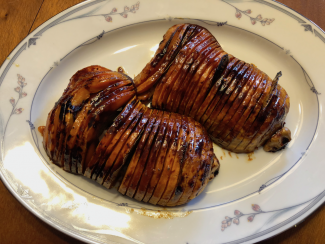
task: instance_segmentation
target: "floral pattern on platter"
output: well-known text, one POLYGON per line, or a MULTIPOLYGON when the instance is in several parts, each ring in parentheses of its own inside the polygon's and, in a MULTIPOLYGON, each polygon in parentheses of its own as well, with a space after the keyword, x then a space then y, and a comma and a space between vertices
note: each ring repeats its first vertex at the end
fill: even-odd
POLYGON ((221 230, 223 231, 233 223, 237 225, 241 224, 240 223, 240 218, 244 216, 248 216, 247 219, 248 222, 252 222, 254 220, 255 216, 256 215, 264 213, 267 213, 263 211, 262 211, 259 205, 255 204, 252 204, 252 209, 256 212, 245 214, 238 210, 235 210, 234 213, 235 217, 230 217, 226 216, 224 221, 221 222, 221 230))
POLYGON ((140 2, 137 2, 137 3, 131 6, 132 7, 125 6, 123 12, 117 13, 117 8, 114 7, 110 13, 102 15, 105 19, 108 22, 112 22, 112 15, 120 15, 124 18, 127 18, 128 16, 127 12, 128 14, 129 12, 133 13, 136 13, 136 10, 140 10, 139 9, 140 2))
POLYGON ((115 6, 109 13, 105 14, 84 14, 68 19, 62 18, 63 21, 59 21, 56 23, 46 27, 41 30, 28 40, 28 48, 33 45, 36 45, 37 40, 39 39, 43 32, 44 32, 48 29, 60 24, 78 19, 86 18, 91 17, 95 17, 102 16, 108 22, 112 22, 113 20, 112 16, 115 15, 119 15, 123 17, 123 18, 127 18, 128 17, 128 13, 136 13, 137 10, 139 10, 140 3, 138 0, 138 2, 131 6, 124 6, 124 7, 123 11, 118 13, 118 10, 115 6))
POLYGON ((27 93, 23 91, 23 88, 28 84, 25 82, 25 78, 23 77, 19 74, 17 74, 18 80, 17 82, 19 86, 18 86, 13 90, 16 91, 19 95, 17 100, 17 102, 15 98, 11 97, 9 101, 11 103, 12 107, 12 111, 10 115, 10 116, 14 114, 20 114, 22 113, 24 109, 22 108, 16 108, 17 105, 20 99, 26 97, 27 95, 27 93))
POLYGON ((252 210, 255 212, 245 214, 238 210, 235 210, 234 213, 235 216, 233 217, 226 216, 224 220, 221 223, 221 231, 225 231, 224 230, 232 225, 232 223, 238 225, 240 224, 240 218, 244 216, 247 216, 247 221, 252 223, 255 217, 255 216, 261 214, 274 213, 279 214, 277 213, 285 212, 308 203, 309 204, 315 200, 320 198, 321 199, 323 198, 325 191, 324 191, 319 194, 311 199, 301 203, 287 207, 279 209, 271 210, 267 211, 263 211, 259 205, 257 204, 252 204, 252 210))
POLYGON ((8 124, 12 115, 16 114, 20 114, 23 112, 24 108, 17 108, 17 105, 20 99, 26 97, 27 95, 27 93, 23 91, 24 87, 28 84, 25 82, 25 78, 19 74, 17 74, 18 80, 17 82, 19 86, 18 86, 13 90, 19 94, 17 100, 15 98, 11 97, 9 100, 10 104, 12 105, 12 109, 8 119, 4 128, 3 139, 8 125, 8 124))
MULTIPOLYGON (((41 208, 42 205, 47 203, 42 203, 42 204, 38 206, 38 202, 33 203, 33 196, 31 196, 33 192, 31 188, 30 192, 25 186, 18 185, 18 183, 14 183, 15 181, 11 178, 9 173, 6 173, 6 169, 3 169, 5 177, 2 177, 6 180, 9 179, 10 184, 8 182, 8 185, 15 185, 14 184, 18 187, 13 187, 13 188, 22 199, 23 197, 23 201, 28 202, 29 205, 35 210, 43 215, 45 215, 44 211, 40 212, 41 208)), ((228 226, 228 222, 226 221, 227 225, 223 230, 231 225, 233 223, 237 225, 239 225, 239 219, 244 220, 247 218, 248 222, 252 222, 254 219, 255 215, 260 214, 256 212, 254 212, 250 214, 243 214, 238 210, 235 211, 235 216, 232 218, 226 217, 227 220, 231 219, 230 220, 230 225, 228 226)), ((15 113, 16 105, 18 109, 18 102, 20 98, 27 96, 27 93, 21 97, 19 94, 18 100, 15 95, 14 97, 17 99, 11 98, 10 101, 9 99, 12 92, 10 92, 8 98, 7 96, 6 100, 8 99, 9 100, 13 108, 13 110, 10 115, 7 123, 7 125, 13 113, 14 114, 20 114, 22 113, 24 109, 23 108, 19 108, 18 113, 15 113)), ((26 50, 26 42, 17 53, 13 56, 12 60, 13 61, 8 64, 6 68, 10 69, 10 65, 14 64, 14 60, 20 55, 20 53, 26 50)), ((129 10, 125 10, 125 6, 123 12, 117 14, 117 10, 113 13, 111 15, 118 15, 122 16, 123 18, 120 17, 116 17, 116 21, 125 20, 124 18, 127 18, 128 16, 124 17, 122 14, 126 11, 128 11, 129 10)), ((249 7, 251 6, 248 6, 245 11, 239 12, 240 12, 240 16, 239 18, 240 20, 243 15, 249 16, 248 17, 252 18, 248 15, 252 12, 249 7), (250 10, 250 11, 247 12, 247 10, 250 10), (242 12, 245 12, 246 12, 245 14, 242 12)), ((325 43, 325 40, 323 36, 314 29, 314 32, 315 36, 319 38, 325 43)), ((36 39, 41 37, 40 36, 39 34, 37 38, 31 38, 27 44, 31 43, 36 46, 36 39)), ((316 90, 316 89, 312 83, 310 83, 311 85, 310 90, 316 94, 317 95, 321 94, 316 90)), ((0 77, 0 84, 1 84, 6 75, 6 69, 5 71, 0 77)), ((306 32, 312 31, 310 32, 313 33, 312 30, 313 30, 309 24, 308 27, 304 26, 306 32)), ((107 21, 105 16, 101 15, 97 15, 98 18, 99 16, 104 23, 106 19, 107 23, 112 21, 107 21), (104 16, 105 19, 103 21, 103 17, 104 16)), ((35 128, 31 122, 27 121, 29 124, 31 128, 31 130, 35 132, 35 128)), ((127 207, 129 203, 119 203, 118 206, 127 207)), ((21 90, 16 87, 15 90, 17 92, 23 94, 23 90, 21 86, 21 90)), ((261 211, 261 213, 268 213, 272 212, 281 211, 282 210, 274 210, 272 211, 261 211)), ((261 223, 260 218, 256 218, 258 219, 254 222, 256 225, 261 223)), ((48 25, 51 27, 57 25, 52 22, 48 25)), ((62 226, 66 223, 57 222, 56 223, 62 226)), ((88 16, 77 16, 80 18, 92 16, 88 14, 88 16)), ((250 25, 247 20, 241 23, 246 23, 246 25, 250 25)), ((97 38, 99 40, 103 35, 104 34, 100 34, 97 38)), ((0 173, 1 175, 2 166, 0 161, 0 173)), ((54 66, 58 66, 60 62, 56 62, 54 66)), ((309 201, 312 201, 313 199, 317 199, 314 201, 318 203, 317 198, 314 198, 309 201)), ((73 205, 71 206, 76 206, 77 209, 78 206, 82 206, 80 202, 80 205, 73 205)), ((244 225, 246 221, 242 221, 242 227, 244 225)), ((304 210, 305 213, 306 211, 311 208, 309 207, 304 210)), ((50 27, 46 27, 45 29, 44 27, 44 31, 48 29, 50 27)), ((136 13, 131 11, 132 7, 132 5, 129 12, 136 13)), ((83 234, 84 232, 81 230, 78 231, 83 234)), ((304 74, 308 76, 308 75, 304 70, 304 74)), ((35 200, 37 200, 37 196, 35 194, 35 200)), ((263 184, 263 187, 268 185, 267 184, 263 184)), ((21 118, 21 116, 17 117, 13 116, 16 118, 21 118)), ((12 82, 16 81, 15 80, 14 78, 11 82, 12 82)), ((108 9, 107 13, 111 13, 108 9)), ((129 20, 132 15, 130 13, 129 20)), ((6 101, 7 105, 5 106, 10 106, 6 101)), ((76 229, 72 229, 72 231, 76 231, 76 229)), ((23 117, 26 113, 26 110, 23 115, 23 117)), ((252 223, 247 225, 252 226, 252 223)), ((64 227, 69 230, 69 227, 64 227)), ((236 7, 236 13, 234 14, 237 14, 237 9, 236 7)), ((263 27, 263 24, 260 20, 261 24, 263 27)), ((70 225, 74 228, 75 228, 72 224, 70 225)), ((57 24, 63 23, 62 21, 57 24)), ((123 9, 123 7, 120 7, 120 9, 123 9)), ((105 14, 109 16, 111 16, 109 14, 105 14)), ((256 22, 254 24, 252 22, 250 23, 254 25, 256 22)), ((108 27, 111 24, 107 24, 108 27)), ((28 84, 24 84, 25 87, 28 84)), ((72 208, 68 207, 68 210, 72 208)), ((260 233, 258 233, 254 235, 258 235, 260 233)), ((62 205, 64 206, 68 206, 69 205, 62 205)), ((245 19, 247 17, 244 17, 244 21, 245 19)), ((44 219, 44 216, 41 217, 44 219)), ((30 91, 28 94, 30 95, 30 91)), ((2 140, 0 140, 1 144, 2 140)), ((286 208, 284 209, 288 209, 290 208, 286 208)), ((226 22, 222 22, 225 23, 226 25, 226 22)), ((233 210, 229 211, 232 212, 233 210)), ((279 21, 279 19, 276 20, 279 21)), ((75 204, 75 202, 72 203, 75 204)), ((264 208, 266 208, 265 205, 264 208)), ((96 15, 91 15, 94 16, 96 15)), ((28 47, 30 46, 29 44, 28 47)), ((18 78, 19 80, 19 75, 18 78)), ((18 83, 20 86, 19 82, 18 83)), ((4 144, 4 139, 3 142, 4 144)), ((127 208, 130 209, 132 208, 127 208)))
POLYGON ((226 1, 222 0, 224 2, 236 9, 235 16, 236 18, 241 19, 242 16, 245 15, 250 18, 251 24, 254 25, 258 22, 260 22, 262 26, 269 25, 276 19, 273 18, 263 18, 261 14, 258 14, 255 18, 250 16, 250 15, 252 12, 252 10, 251 9, 243 10, 238 9, 238 8, 231 4, 226 1))

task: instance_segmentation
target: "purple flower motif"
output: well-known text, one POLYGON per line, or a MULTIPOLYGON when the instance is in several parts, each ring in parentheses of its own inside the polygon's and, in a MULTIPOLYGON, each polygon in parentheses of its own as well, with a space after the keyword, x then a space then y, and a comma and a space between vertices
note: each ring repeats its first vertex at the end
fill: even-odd
POLYGON ((108 22, 112 22, 112 17, 108 15, 107 15, 105 16, 104 16, 106 21, 108 22))
POLYGON ((226 215, 225 220, 224 219, 221 223, 221 230, 224 231, 227 227, 231 226, 232 222, 232 218, 231 218, 227 216, 226 215))
POLYGON ((261 207, 257 204, 252 204, 252 209, 255 211, 251 213, 245 213, 245 214, 238 210, 234 210, 234 215, 233 217, 225 216, 225 218, 221 223, 221 230, 223 231, 227 228, 231 226, 232 224, 237 225, 241 224, 240 223, 240 218, 244 217, 242 216, 247 216, 247 221, 252 223, 256 215, 262 214, 270 212, 271 211, 262 211, 261 207))
POLYGON ((267 18, 263 19, 262 15, 260 14, 255 17, 256 18, 251 17, 252 10, 250 9, 243 10, 239 9, 230 3, 227 2, 227 4, 228 4, 234 8, 236 10, 235 15, 236 18, 240 19, 244 16, 246 16, 251 19, 250 20, 251 24, 254 25, 258 22, 260 22, 262 26, 269 25, 274 21, 274 17, 273 19, 269 19, 267 18))
POLYGON ((24 84, 22 81, 18 80, 18 82, 16 83, 20 84, 18 85, 22 87, 24 84))
POLYGON ((11 97, 11 99, 9 100, 12 105, 14 106, 15 104, 15 99, 11 97))
POLYGON ((270 25, 275 19, 273 17, 272 19, 268 19, 266 22, 267 25, 270 25))
POLYGON ((252 204, 252 209, 257 212, 261 212, 262 211, 259 205, 255 204, 252 204))
POLYGON ((19 93, 21 89, 21 87, 16 87, 14 90, 19 93))
POLYGON ((234 224, 239 225, 239 218, 234 218, 233 221, 234 224))
POLYGON ((135 10, 138 10, 139 8, 140 2, 137 2, 135 5, 135 10))
POLYGON ((252 222, 254 219, 255 215, 251 215, 247 218, 248 222, 252 222))
POLYGON ((113 20, 111 16, 111 15, 118 14, 124 18, 127 18, 129 12, 136 13, 136 9, 137 11, 139 8, 140 2, 137 2, 137 3, 131 6, 132 7, 125 6, 122 12, 117 13, 118 9, 114 7, 111 11, 110 13, 106 14, 102 14, 102 15, 105 19, 105 21, 110 22, 114 21, 113 20))
POLYGON ((21 95, 22 98, 27 96, 27 93, 25 92, 24 91, 21 95))
POLYGON ((132 13, 136 13, 135 6, 136 5, 132 5, 130 10, 132 13))
POLYGON ((17 83, 22 87, 26 86, 28 84, 26 83, 25 82, 25 78, 23 77, 19 74, 17 74, 18 78, 18 79, 17 83))
POLYGON ((221 231, 223 231, 229 226, 226 224, 222 224, 221 227, 221 231))
POLYGON ((23 77, 19 74, 17 74, 18 80, 21 81, 25 81, 24 77, 23 77))
POLYGON ((235 14, 236 18, 240 19, 242 16, 241 12, 240 12, 237 10, 235 14))
POLYGON ((14 110, 14 114, 21 114, 24 109, 23 108, 19 108, 14 110))
POLYGON ((265 18, 262 20, 261 21, 262 26, 265 26, 266 22, 267 24, 268 19, 266 18, 265 18))

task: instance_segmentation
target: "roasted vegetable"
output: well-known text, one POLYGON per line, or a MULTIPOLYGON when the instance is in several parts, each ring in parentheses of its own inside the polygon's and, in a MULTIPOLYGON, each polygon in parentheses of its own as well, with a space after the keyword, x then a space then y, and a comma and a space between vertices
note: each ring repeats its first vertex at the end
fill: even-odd
POLYGON ((142 100, 152 99, 152 106, 162 110, 175 112, 191 117, 202 124, 206 129, 215 143, 228 150, 240 153, 253 151, 270 139, 277 131, 282 129, 284 121, 289 110, 290 104, 289 97, 286 92, 277 82, 282 73, 277 74, 274 80, 258 69, 255 65, 246 63, 225 52, 210 32, 201 26, 190 24, 180 24, 172 27, 167 31, 154 56, 141 72, 134 80, 137 90, 138 97, 142 100))
POLYGON ((204 189, 210 178, 214 178, 215 172, 219 167, 218 161, 213 153, 212 143, 203 127, 192 119, 172 113, 155 110, 146 107, 139 102, 131 101, 116 119, 112 126, 108 129, 98 146, 95 153, 86 168, 84 175, 109 188, 113 187, 117 179, 123 178, 118 190, 122 193, 137 200, 165 206, 174 206, 184 204, 198 195, 204 189), (127 117, 122 126, 118 126, 124 117, 127 117), (135 148, 133 155, 128 154, 135 148), (122 171, 122 167, 126 167, 126 172, 122 171))
POLYGON ((122 73, 114 72, 100 66, 89 66, 79 71, 71 78, 68 86, 59 100, 49 114, 43 135, 44 135, 43 145, 45 150, 52 161, 59 166, 63 167, 67 171, 78 174, 84 174, 84 164, 87 157, 88 161, 97 146, 99 137, 111 119, 111 122, 117 115, 116 110, 121 107, 125 106, 135 95, 135 88, 130 78, 122 73))
POLYGON ((272 80, 254 65, 245 62, 225 52, 210 32, 201 26, 189 24, 180 24, 172 27, 167 31, 154 56, 134 81, 125 74, 109 70, 99 66, 89 66, 77 72, 71 79, 62 96, 49 113, 44 131, 44 149, 54 163, 72 173, 81 174, 109 188, 117 186, 120 193, 140 201, 163 206, 173 206, 185 204, 203 191, 209 180, 213 179, 219 172, 219 162, 213 152, 212 140, 222 147, 235 152, 251 152, 264 144, 264 150, 273 152, 284 148, 291 139, 291 132, 283 125, 291 103, 288 94, 278 83, 281 72, 272 80), (151 99, 153 109, 149 108, 139 100, 148 101, 151 99))
MULTIPOLYGON (((116 186, 121 193, 137 200, 165 206, 173 206, 183 204, 197 196, 205 187, 209 179, 214 177, 214 171, 219 168, 219 164, 213 152, 212 143, 203 127, 192 119, 173 113, 151 109, 146 106, 136 98, 136 91, 131 79, 122 73, 114 72, 99 66, 91 66, 78 71, 71 79, 67 88, 48 116, 47 123, 43 133, 44 137, 43 145, 51 160, 66 171, 77 174, 81 174, 109 188, 116 186), (120 108, 123 108, 121 112, 116 111, 120 108), (179 191, 183 187, 185 192, 179 191)), ((179 46, 179 40, 173 40, 174 49, 170 50, 171 59, 179 46)), ((185 29, 179 29, 178 35, 184 34, 185 29)))

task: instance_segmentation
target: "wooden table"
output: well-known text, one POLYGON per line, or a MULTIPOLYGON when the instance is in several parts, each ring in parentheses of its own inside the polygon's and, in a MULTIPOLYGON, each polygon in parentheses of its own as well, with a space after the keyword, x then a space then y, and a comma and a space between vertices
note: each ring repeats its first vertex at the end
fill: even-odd
MULTIPOLYGON (((1 32, 0 45, 0 64, 2 64, 11 51, 18 45, 20 41, 41 24, 58 13, 82 1, 80 0, 0 0, 0 28, 1 32)), ((66 243, 83 243, 60 232, 41 221, 22 206, 10 193, 0 180, 0 243, 53 243, 57 244, 66 243)), ((294 243, 325 243, 325 206, 323 205, 303 222, 279 235, 260 243, 260 244, 279 243, 293 244, 294 243)), ((279 1, 307 17, 325 30, 325 4, 324 0, 281 0, 279 1)))

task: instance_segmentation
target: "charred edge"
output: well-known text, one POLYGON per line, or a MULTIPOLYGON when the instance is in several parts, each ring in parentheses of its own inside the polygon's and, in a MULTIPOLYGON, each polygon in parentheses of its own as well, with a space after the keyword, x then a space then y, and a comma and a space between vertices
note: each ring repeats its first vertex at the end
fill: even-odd
POLYGON ((196 32, 195 33, 196 27, 197 26, 189 25, 188 25, 184 33, 180 46, 183 47, 187 44, 189 40, 191 40, 194 35, 196 32))
POLYGON ((240 61, 240 60, 233 59, 230 63, 229 61, 228 63, 221 75, 221 76, 217 82, 219 85, 220 83, 220 87, 218 92, 221 92, 227 87, 229 78, 227 77, 231 76, 231 72, 233 72, 233 71, 236 67, 240 61))
POLYGON ((182 186, 177 186, 176 190, 175 191, 175 196, 179 195, 183 193, 183 189, 182 186))
MULTIPOLYGON (((222 84, 218 92, 225 92, 225 89, 227 89, 231 83, 231 80, 232 82, 234 76, 238 73, 238 71, 242 66, 240 65, 240 61, 239 61, 235 63, 234 64, 231 68, 230 68, 228 73, 223 75, 222 78, 222 84)), ((226 69, 225 72, 227 72, 226 69)))
POLYGON ((283 137, 282 140, 282 144, 286 146, 290 141, 287 137, 283 137))
POLYGON ((104 182, 104 175, 105 177, 103 170, 104 169, 108 158, 106 158, 101 166, 99 164, 101 160, 99 160, 98 164, 97 164, 95 169, 94 170, 92 174, 92 177, 95 175, 96 175, 96 178, 92 178, 93 180, 97 181, 98 178, 102 178, 103 180, 103 184, 104 182))
MULTIPOLYGON (((172 62, 170 63, 172 63, 178 54, 180 50, 183 46, 182 44, 185 43, 187 43, 185 42, 189 39, 185 37, 187 37, 187 33, 189 29, 189 26, 186 26, 186 28, 179 43, 179 44, 175 50, 171 58, 172 62)), ((168 70, 170 66, 170 64, 167 69, 168 70)))
MULTIPOLYGON (((184 161, 185 154, 187 150, 189 142, 188 144, 188 142, 184 142, 184 144, 183 142, 180 150, 181 151, 180 153, 181 159, 180 164, 181 168, 182 168, 184 161)), ((183 139, 185 141, 187 136, 189 135, 185 135, 185 136, 180 139, 183 139)))
MULTIPOLYGON (((194 179, 192 179, 188 182, 188 186, 191 188, 194 188, 195 182, 194 184, 194 179)), ((192 177, 194 178, 196 176, 192 177)))
MULTIPOLYGON (((204 171, 200 179, 199 180, 201 183, 201 187, 199 188, 201 189, 207 177, 209 177, 208 173, 209 173, 210 168, 211 164, 208 162, 206 161, 208 160, 204 160, 203 165, 204 165, 203 168, 204 171)), ((194 196, 198 196, 200 192, 200 190, 195 194, 197 195, 194 196)))
POLYGON ((218 92, 218 93, 222 93, 228 86, 229 81, 230 83, 229 79, 230 81, 229 77, 225 78, 222 78, 221 83, 222 84, 218 92))
POLYGON ((282 78, 282 72, 280 71, 275 75, 277 76, 273 79, 278 81, 281 76, 282 78))
MULTIPOLYGON (((188 25, 187 28, 183 34, 182 39, 180 43, 175 50, 171 58, 171 60, 167 67, 166 67, 165 71, 162 75, 161 77, 162 77, 167 73, 169 69, 173 64, 177 55, 178 55, 180 51, 183 47, 191 38, 189 36, 187 39, 186 35, 189 30, 188 31, 189 27, 188 25)), ((165 110, 165 106, 166 105, 162 104, 163 108, 161 109, 165 110)))
POLYGON ((98 161, 91 167, 91 172, 90 179, 94 180, 95 182, 99 176, 100 177, 103 174, 102 171, 104 168, 106 164, 106 160, 102 159, 101 156, 102 158, 105 154, 105 153, 99 157, 98 161), (103 160, 104 161, 102 165, 100 165, 101 160, 103 160), (93 178, 94 177, 96 178, 93 178))
POLYGON ((207 162, 205 166, 204 167, 204 171, 202 176, 199 180, 201 181, 201 184, 200 189, 196 194, 197 197, 201 191, 202 188, 204 183, 206 180, 206 179, 210 177, 210 175, 208 174, 210 170, 211 164, 212 163, 207 162))
POLYGON ((286 144, 278 148, 277 147, 273 147, 273 149, 268 152, 270 152, 274 153, 282 150, 285 148, 289 141, 286 143, 286 144))
POLYGON ((78 146, 74 146, 72 150, 71 151, 71 160, 72 165, 76 168, 76 172, 72 172, 72 173, 76 173, 77 171, 77 163, 82 161, 82 157, 81 154, 83 150, 78 146))
POLYGON ((206 169, 207 165, 207 160, 203 160, 203 161, 200 167, 200 171, 203 170, 203 172, 201 176, 201 178, 199 178, 199 181, 204 182, 205 179, 207 175, 206 169))
MULTIPOLYGON (((97 164, 92 164, 94 165, 88 166, 90 172, 93 172, 94 169, 96 168, 97 164)), ((91 176, 87 178, 92 179, 92 174, 94 173, 91 173, 90 175, 91 176)), ((86 168, 86 170, 87 170, 87 169, 86 168)))
POLYGON ((64 100, 60 101, 63 102, 61 103, 65 105, 61 106, 61 110, 59 116, 60 121, 64 122, 65 115, 68 113, 68 110, 71 104, 71 100, 72 96, 67 96, 64 100))
POLYGON ((217 68, 213 78, 212 81, 212 85, 211 83, 212 87, 220 78, 222 74, 226 68, 229 62, 229 58, 228 54, 225 54, 221 59, 221 60, 217 68))
MULTIPOLYGON (((261 112, 257 118, 257 121, 259 125, 260 127, 264 122, 268 115, 268 114, 272 112, 272 108, 276 102, 278 97, 275 95, 273 95, 270 100, 269 104, 267 106, 264 110, 265 111, 261 111, 261 112)), ((256 130, 258 129, 257 127, 256 130)))
POLYGON ((151 66, 154 67, 158 64, 160 60, 164 57, 167 52, 167 50, 175 34, 178 30, 181 27, 177 27, 176 29, 170 37, 166 44, 165 45, 162 51, 155 56, 153 61, 151 62, 151 66))
POLYGON ((63 158, 64 156, 64 168, 67 172, 68 169, 70 171, 71 166, 70 165, 70 158, 68 146, 65 147, 63 158), (67 168, 68 167, 70 168, 67 168))
POLYGON ((74 106, 73 104, 72 106, 70 102, 69 107, 70 109, 73 114, 77 114, 81 109, 82 111, 82 109, 84 105, 85 101, 84 101, 79 105, 74 106))
POLYGON ((266 100, 265 104, 263 104, 263 108, 269 104, 273 96, 273 92, 276 88, 278 83, 279 77, 283 76, 282 75, 282 72, 280 72, 282 71, 278 72, 276 76, 272 81, 271 89, 269 95, 269 96, 266 100))
POLYGON ((61 105, 61 107, 59 115, 59 120, 62 122, 63 121, 66 109, 66 103, 64 103, 62 107, 61 105))

